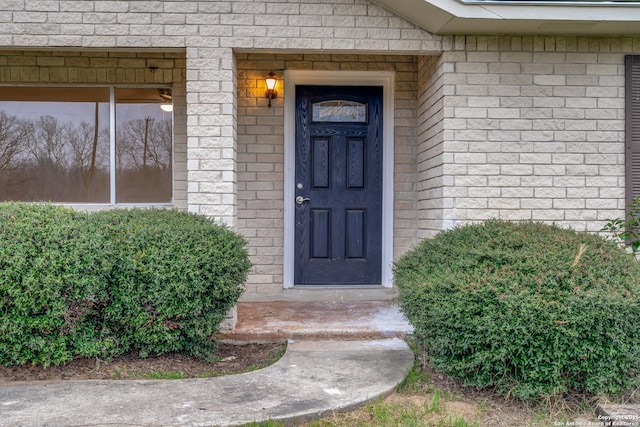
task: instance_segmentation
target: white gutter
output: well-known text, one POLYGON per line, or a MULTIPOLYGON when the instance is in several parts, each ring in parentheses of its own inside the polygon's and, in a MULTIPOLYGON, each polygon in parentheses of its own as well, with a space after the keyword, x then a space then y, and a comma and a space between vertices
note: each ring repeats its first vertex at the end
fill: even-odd
POLYGON ((525 0, 521 1, 517 0, 456 0, 463 4, 475 5, 484 4, 504 5, 507 4, 513 6, 526 6, 534 5, 538 6, 542 5, 547 6, 599 6, 603 7, 616 6, 640 6, 640 1, 634 0, 613 0, 609 1, 605 0, 525 0))
POLYGON ((434 34, 510 34, 597 35, 629 35, 640 34, 640 2, 636 1, 562 1, 548 1, 450 0, 373 0, 378 4, 434 34))

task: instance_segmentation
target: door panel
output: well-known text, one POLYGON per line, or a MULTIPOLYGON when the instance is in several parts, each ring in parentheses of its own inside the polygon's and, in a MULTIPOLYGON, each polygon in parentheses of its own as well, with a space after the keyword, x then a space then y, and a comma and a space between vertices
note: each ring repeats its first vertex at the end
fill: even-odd
POLYGON ((330 141, 326 138, 313 138, 312 143, 313 149, 312 154, 311 165, 313 172, 313 189, 329 188, 329 177, 331 173, 330 166, 330 149, 329 151, 330 141))
POLYGON ((313 209, 311 219, 311 227, 313 231, 311 237, 312 252, 311 257, 314 259, 325 259, 330 258, 331 252, 330 244, 331 216, 331 211, 327 209, 313 209))
POLYGON ((348 169, 347 180, 347 187, 350 189, 362 189, 364 185, 365 172, 366 168, 365 161, 365 142, 362 138, 355 139, 349 138, 347 141, 347 165, 348 169))
POLYGON ((295 237, 295 265, 294 282, 298 285, 358 285, 381 284, 382 192, 382 87, 352 87, 296 86, 296 153, 295 174, 296 178, 295 237))
POLYGON ((346 229, 346 243, 347 247, 346 254, 346 259, 354 259, 358 258, 362 259, 366 259, 366 243, 365 239, 366 233, 366 224, 365 220, 366 216, 366 210, 360 209, 350 209, 345 213, 347 214, 346 229))

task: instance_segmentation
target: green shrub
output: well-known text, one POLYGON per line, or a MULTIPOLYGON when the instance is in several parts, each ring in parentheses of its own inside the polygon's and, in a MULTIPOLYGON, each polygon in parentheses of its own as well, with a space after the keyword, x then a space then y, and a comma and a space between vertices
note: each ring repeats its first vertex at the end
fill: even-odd
POLYGON ((47 365, 61 363, 77 356, 94 356, 107 357, 130 351, 138 351, 142 356, 176 351, 210 358, 214 345, 212 338, 227 311, 238 301, 250 266, 244 240, 238 234, 203 217, 170 210, 110 210, 91 214, 78 212, 63 207, 41 204, 2 203, 0 207, 0 352, 0 363, 7 365, 30 363, 47 365))
POLYGON ((94 314, 105 301, 106 272, 99 254, 100 242, 77 225, 84 222, 86 215, 58 206, 7 203, 0 208, 0 307, 0 362, 7 364, 39 363, 44 365, 55 364, 72 359, 73 355, 95 356, 102 347, 100 329, 96 328, 94 314))
POLYGON ((634 197, 629 205, 624 219, 620 218, 614 219, 609 219, 601 231, 608 233, 611 238, 622 246, 628 245, 629 249, 636 255, 640 252, 640 197, 634 197))
POLYGON ((148 210, 137 209, 126 211, 103 211, 95 213, 94 217, 103 227, 117 251, 113 255, 114 264, 110 279, 110 303, 105 312, 105 326, 117 337, 119 351, 137 350, 142 356, 172 352, 183 352, 202 357, 210 356, 214 343, 211 339, 228 310, 234 306, 242 292, 247 273, 250 267, 244 239, 226 227, 216 225, 204 217, 171 210, 154 209, 148 210))
POLYGON ((636 386, 640 377, 640 269, 632 256, 599 236, 536 223, 512 223, 493 220, 479 225, 471 225, 440 233, 435 238, 425 241, 398 261, 395 267, 395 278, 399 291, 399 304, 414 327, 416 340, 426 357, 435 368, 478 388, 494 388, 503 393, 525 399, 569 393, 590 394, 617 393, 636 386))

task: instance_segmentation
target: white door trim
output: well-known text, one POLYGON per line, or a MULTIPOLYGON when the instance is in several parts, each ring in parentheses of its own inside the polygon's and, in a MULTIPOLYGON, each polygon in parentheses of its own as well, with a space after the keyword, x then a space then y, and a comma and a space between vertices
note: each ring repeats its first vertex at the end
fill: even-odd
POLYGON ((355 86, 383 86, 383 177, 382 200, 382 287, 393 287, 392 267, 393 259, 394 168, 394 72, 372 71, 329 71, 285 70, 284 77, 284 232, 283 286, 288 289, 294 286, 295 217, 294 213, 295 199, 295 93, 296 85, 332 85, 355 86))

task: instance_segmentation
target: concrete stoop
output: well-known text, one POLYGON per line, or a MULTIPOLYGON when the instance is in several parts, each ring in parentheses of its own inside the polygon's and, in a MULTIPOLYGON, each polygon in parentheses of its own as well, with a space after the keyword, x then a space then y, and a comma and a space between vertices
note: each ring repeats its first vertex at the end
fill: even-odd
POLYGON ((405 342, 396 338, 386 339, 351 341, 334 340, 312 341, 291 341, 282 359, 269 367, 249 373, 212 378, 180 380, 66 381, 0 385, 0 425, 4 427, 48 427, 125 425, 130 426, 236 426, 269 420, 298 421, 321 417, 334 411, 351 409, 391 393, 405 377, 413 365, 414 355, 405 342))
POLYGON ((288 339, 375 339, 396 337, 401 338, 411 333, 413 329, 393 301, 385 301, 283 301, 261 302, 240 302, 237 306, 237 321, 234 329, 221 334, 220 339, 229 342, 242 343, 253 342, 251 343, 282 341, 288 339))

